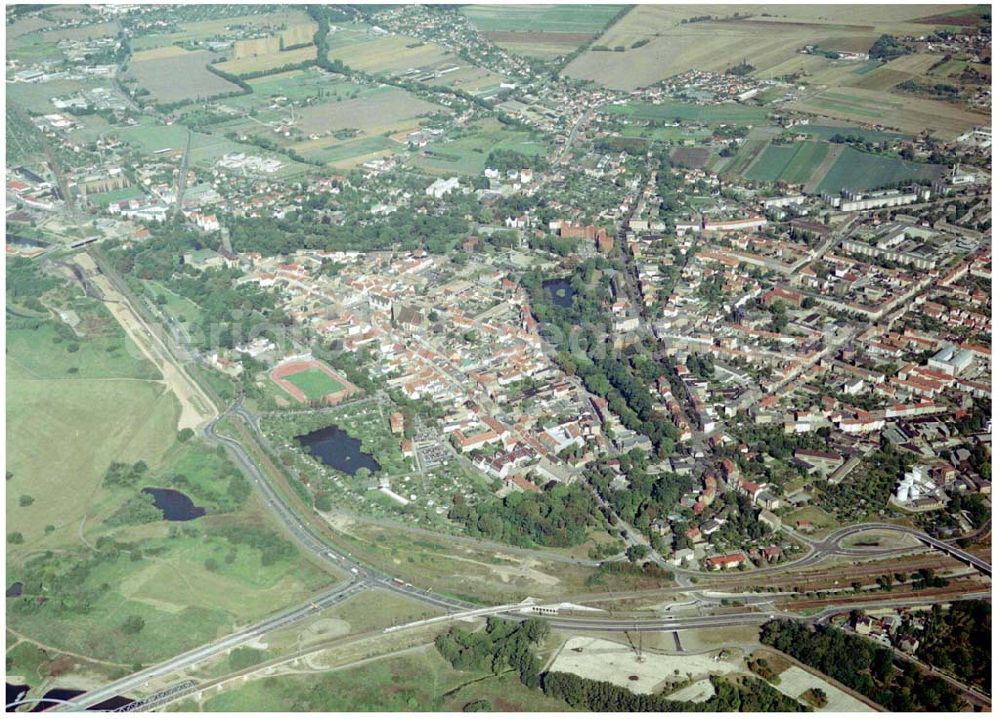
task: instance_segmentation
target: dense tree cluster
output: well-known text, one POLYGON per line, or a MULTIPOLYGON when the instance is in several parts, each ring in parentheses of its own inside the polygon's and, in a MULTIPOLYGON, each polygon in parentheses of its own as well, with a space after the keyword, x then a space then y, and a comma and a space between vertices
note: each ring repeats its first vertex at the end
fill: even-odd
POLYGON ((502 499, 490 499, 475 505, 466 504, 460 495, 456 496, 448 516, 463 525, 470 534, 489 538, 518 546, 538 545, 560 547, 574 546, 586 541, 587 533, 596 523, 596 506, 591 494, 579 485, 560 485, 550 491, 539 494, 515 492, 502 499))
POLYGON ((787 620, 773 620, 764 625, 761 632, 761 641, 828 675, 892 711, 960 711, 964 701, 944 679, 923 673, 914 663, 904 660, 895 660, 893 651, 859 636, 826 626, 813 629, 801 623, 787 620))
POLYGON ((882 34, 869 50, 869 57, 872 59, 882 59, 887 60, 911 52, 910 48, 900 44, 892 35, 886 34, 882 34))
POLYGON ((538 687, 542 666, 534 649, 548 635, 549 627, 542 619, 532 619, 519 623, 503 620, 496 617, 488 617, 486 631, 471 633, 454 626, 448 633, 439 635, 435 641, 435 646, 441 654, 457 670, 487 670, 497 675, 509 668, 518 672, 522 683, 531 688, 538 687))
POLYGON ((542 688, 547 695, 561 698, 573 707, 594 712, 687 712, 696 711, 719 712, 775 712, 808 711, 807 707, 781 693, 760 679, 746 678, 738 684, 723 678, 715 677, 711 679, 716 693, 708 702, 699 703, 676 701, 652 694, 635 694, 628 689, 609 682, 593 680, 562 672, 548 672, 542 676, 542 688))
POLYGON ((920 642, 917 652, 919 658, 931 665, 954 675, 964 682, 981 687, 987 693, 991 693, 991 605, 986 599, 954 602, 947 611, 940 605, 934 605, 926 621, 924 631, 918 635, 920 642))

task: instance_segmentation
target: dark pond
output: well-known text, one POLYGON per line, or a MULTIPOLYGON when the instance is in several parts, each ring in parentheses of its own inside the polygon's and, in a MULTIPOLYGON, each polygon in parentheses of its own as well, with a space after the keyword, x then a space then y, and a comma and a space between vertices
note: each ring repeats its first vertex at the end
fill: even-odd
POLYGON ((543 281, 542 286, 548 293, 553 303, 560 307, 568 308, 572 306, 572 301, 575 291, 572 287, 569 278, 556 278, 543 281))
POLYGON ((40 712, 58 705, 57 702, 47 702, 46 699, 69 700, 84 693, 83 690, 64 689, 54 688, 45 693, 42 698, 31 710, 33 712, 40 712))
POLYGON ((19 245, 28 247, 43 248, 47 246, 46 244, 32 238, 6 233, 6 242, 9 244, 19 245))
POLYGON ((308 448, 310 453, 328 466, 353 476, 362 468, 366 468, 373 473, 378 471, 382 468, 373 456, 362 451, 360 440, 352 437, 335 425, 331 425, 296 437, 299 442, 308 448))
POLYGON ((156 507, 163 513, 165 519, 169 521, 188 521, 203 516, 205 512, 204 508, 196 506, 188 496, 176 490, 163 488, 146 487, 141 491, 152 496, 156 507))
POLYGON ((28 685, 24 685, 12 684, 8 682, 6 685, 6 697, 5 706, 16 701, 24 695, 28 691, 29 687, 28 685))
MULTIPOLYGON (((69 700, 85 692, 81 690, 54 688, 45 694, 40 702, 30 711, 37 712, 56 706, 56 702, 46 701, 44 699, 54 699, 69 700)), ((121 696, 116 696, 90 707, 89 711, 106 711, 125 706, 132 703, 132 699, 121 696)), ((26 695, 30 688, 28 685, 19 685, 6 683, 6 705, 14 702, 26 695)), ((7 711, 14 711, 19 707, 13 707, 7 711)))
POLYGON ((6 593, 6 597, 17 597, 22 595, 23 591, 23 582, 15 582, 7 588, 6 593))

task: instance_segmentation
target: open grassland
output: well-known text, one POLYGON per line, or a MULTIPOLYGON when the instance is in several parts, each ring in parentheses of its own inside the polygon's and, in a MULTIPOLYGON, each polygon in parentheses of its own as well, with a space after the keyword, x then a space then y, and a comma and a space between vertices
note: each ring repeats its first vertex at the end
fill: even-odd
POLYGON ((713 125, 726 123, 745 124, 762 124, 767 120, 768 110, 753 105, 729 104, 704 105, 668 99, 659 104, 643 103, 635 103, 607 105, 602 109, 611 114, 624 116, 637 120, 646 120, 671 123, 678 119, 684 122, 697 122, 713 125))
POLYGON ((428 644, 318 674, 290 675, 253 679, 236 688, 229 689, 205 701, 201 708, 210 711, 461 711, 465 705, 484 698, 494 711, 571 711, 563 701, 546 697, 541 691, 525 688, 513 672, 496 677, 486 672, 455 670, 428 644))
POLYGON ((304 10, 292 9, 270 13, 250 13, 251 6, 229 5, 232 10, 232 16, 180 23, 178 31, 167 33, 153 33, 140 35, 131 39, 130 43, 134 51, 186 42, 201 42, 226 33, 226 26, 239 25, 260 28, 272 27, 277 29, 283 26, 290 28, 295 26, 310 23, 310 18, 304 10))
POLYGON ((164 659, 308 596, 331 580, 287 546, 285 550, 268 514, 252 497, 249 482, 240 483, 234 467, 213 449, 196 441, 180 442, 175 429, 180 406, 152 366, 142 358, 101 304, 76 296, 67 285, 43 295, 43 301, 73 310, 75 333, 50 321, 36 322, 8 317, 7 386, 7 452, 7 530, 22 535, 18 542, 7 544, 7 580, 23 582, 25 596, 7 601, 7 625, 21 637, 47 647, 51 664, 42 665, 29 651, 8 655, 10 674, 55 676, 61 651, 70 652, 69 665, 88 657, 100 661, 103 672, 164 659), (108 522, 147 485, 180 488, 210 514, 179 526, 162 520, 108 522), (113 462, 135 463, 141 460, 148 469, 131 484, 106 484, 105 473, 113 462))
POLYGON ((913 135, 929 129, 935 136, 950 139, 975 126, 989 123, 989 115, 965 108, 961 105, 907 96, 891 95, 886 92, 856 88, 837 88, 822 91, 805 97, 790 104, 791 109, 858 123, 879 124, 913 135))
POLYGON ((380 135, 336 143, 319 150, 302 149, 298 151, 312 159, 324 162, 335 168, 344 169, 358 166, 371 159, 397 151, 401 148, 401 144, 380 135))
POLYGON ((157 463, 175 440, 177 402, 162 384, 132 377, 76 379, 68 378, 34 379, 17 364, 7 362, 7 412, 15 420, 7 424, 7 471, 13 474, 7 483, 6 519, 8 532, 19 531, 25 543, 8 555, 9 559, 23 553, 78 541, 77 531, 81 523, 95 516, 107 516, 117 506, 100 487, 104 472, 113 461, 157 463), (19 506, 21 495, 35 499, 31 506, 19 506), (47 535, 43 529, 50 525, 55 528, 47 535))
MULTIPOLYGON (((235 625, 246 623, 293 603, 303 601, 327 581, 326 577, 300 560, 292 557, 263 567, 260 552, 244 544, 235 546, 222 538, 180 534, 169 538, 165 532, 133 542, 136 546, 155 553, 134 561, 127 553, 92 564, 80 583, 79 595, 101 597, 85 614, 46 605, 33 610, 8 612, 8 620, 17 632, 47 645, 86 656, 129 664, 162 660, 232 630, 235 625), (144 627, 136 634, 122 629, 126 617, 142 617, 144 627), (205 566, 208 559, 214 559, 219 568, 211 570, 205 566)), ((20 579, 31 581, 30 568, 26 574, 14 573, 20 579)))
POLYGON ((805 45, 835 46, 839 49, 866 49, 883 33, 926 35, 926 28, 912 22, 933 7, 940 9, 949 6, 892 6, 884 9, 880 6, 764 5, 714 5, 710 7, 691 5, 640 5, 615 24, 596 41, 594 46, 623 47, 625 52, 603 52, 591 50, 577 57, 564 71, 569 77, 585 80, 616 89, 628 90, 645 86, 690 69, 722 71, 746 59, 754 66, 759 76, 770 74, 785 64, 800 62, 798 51, 805 45), (710 14, 713 20, 696 22, 681 21, 710 14), (753 13, 751 18, 733 19, 734 13, 753 13), (644 40, 649 41, 636 49, 631 45, 644 40))
POLYGON ((314 45, 286 51, 277 51, 247 56, 218 64, 218 68, 223 71, 237 76, 249 73, 267 71, 307 61, 315 60, 317 51, 314 45))
POLYGON ((830 147, 829 143, 808 141, 786 145, 770 145, 743 174, 748 179, 767 182, 782 181, 790 183, 806 183, 826 157, 830 147))
POLYGON ((135 79, 139 86, 149 91, 158 103, 167 103, 211 97, 226 93, 239 91, 240 87, 209 72, 206 67, 212 57, 211 53, 204 51, 193 51, 173 55, 131 62, 128 72, 129 76, 135 79))

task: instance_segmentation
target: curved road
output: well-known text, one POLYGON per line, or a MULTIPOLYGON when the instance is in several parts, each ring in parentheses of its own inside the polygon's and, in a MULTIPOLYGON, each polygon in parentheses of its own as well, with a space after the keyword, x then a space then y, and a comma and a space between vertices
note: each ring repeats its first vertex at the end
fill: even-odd
MULTIPOLYGON (((228 412, 206 424, 202 431, 207 439, 223 446, 256 486, 262 497, 299 545, 315 557, 348 574, 350 579, 327 590, 312 600, 228 636, 179 655, 168 661, 141 671, 75 698, 70 703, 56 707, 54 711, 80 710, 115 696, 130 693, 156 678, 163 677, 247 642, 263 634, 304 619, 317 612, 335 605, 366 589, 380 588, 423 601, 452 613, 489 609, 440 594, 436 594, 399 581, 348 554, 343 554, 301 520, 271 485, 240 442, 217 432, 216 425, 228 412)), ((504 608, 497 608, 497 615, 519 620, 529 616, 543 616, 553 627, 562 629, 617 632, 630 630, 663 631, 758 624, 778 616, 798 619, 802 617, 780 613, 745 612, 705 617, 635 619, 529 615, 504 608)), ((830 555, 877 556, 912 550, 844 549, 840 543, 853 534, 872 531, 898 531, 909 535, 934 548, 951 555, 990 575, 990 565, 977 557, 914 529, 879 523, 870 523, 843 528, 816 542, 794 535, 810 547, 805 557, 790 563, 741 572, 740 577, 801 567, 818 563, 830 555)), ((824 621, 844 609, 830 607, 812 621, 824 621)), ((260 431, 255 422, 250 422, 252 429, 260 431)), ((708 572, 684 572, 703 576, 708 572)))

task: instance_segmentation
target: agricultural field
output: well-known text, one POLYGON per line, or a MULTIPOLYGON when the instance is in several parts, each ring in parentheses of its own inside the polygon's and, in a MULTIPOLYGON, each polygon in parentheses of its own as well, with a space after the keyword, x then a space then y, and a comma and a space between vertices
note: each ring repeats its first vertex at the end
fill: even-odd
MULTIPOLYGON (((342 83, 324 91, 327 102, 296 108, 293 112, 283 107, 260 110, 254 119, 243 118, 213 126, 211 138, 217 142, 229 142, 220 136, 230 132, 273 140, 311 160, 319 160, 344 168, 356 166, 373 157, 403 146, 399 142, 389 138, 418 129, 425 118, 450 111, 443 107, 419 98, 404 90, 386 86, 370 89, 342 83), (278 124, 293 124, 290 137, 275 135, 271 128, 278 124)), ((268 154, 254 149, 253 154, 268 154)))
POLYGON ((382 87, 371 91, 363 92, 360 96, 337 102, 303 108, 301 115, 296 117, 296 125, 303 133, 320 133, 348 129, 358 129, 370 135, 416 128, 419 124, 418 118, 423 115, 429 115, 448 111, 443 107, 419 98, 403 90, 393 87, 382 87))
POLYGON ((804 135, 824 140, 828 140, 835 135, 861 137, 867 142, 876 142, 908 139, 910 136, 899 133, 888 132, 849 125, 838 126, 809 124, 797 126, 786 131, 790 135, 804 135))
MULTIPOLYGON (((189 42, 202 42, 224 33, 226 27, 236 24, 257 28, 288 28, 311 23, 307 12, 299 9, 261 13, 252 11, 252 6, 242 5, 230 5, 226 7, 232 12, 223 17, 214 17, 210 19, 179 22, 177 31, 165 33, 149 33, 133 38, 130 43, 134 51, 189 42)), ((199 12, 194 10, 184 10, 189 15, 199 12)))
POLYGON ((874 189, 902 182, 919 180, 928 182, 943 175, 947 170, 945 166, 912 162, 893 157, 888 157, 861 152, 850 147, 845 147, 829 171, 818 184, 817 192, 828 192, 836 194, 843 188, 858 190, 874 189))
POLYGON ((428 71, 447 66, 463 64, 457 57, 440 46, 411 37, 400 35, 355 37, 345 45, 340 33, 335 33, 331 36, 329 57, 330 61, 339 60, 353 69, 374 74, 404 74, 413 70, 423 70, 428 71))
POLYGON ((233 47, 233 59, 236 60, 279 53, 293 46, 311 44, 317 28, 316 22, 308 22, 291 26, 269 37, 253 39, 237 40, 233 47))
POLYGON ((587 51, 565 67, 564 74, 575 79, 590 80, 613 89, 628 90, 646 86, 690 69, 723 71, 746 58, 761 77, 772 74, 785 64, 800 62, 799 50, 806 44, 847 49, 854 48, 866 49, 883 33, 926 35, 927 26, 913 22, 919 17, 945 9, 950 6, 845 6, 834 11, 830 5, 764 5, 760 6, 716 5, 711 8, 712 21, 681 22, 707 13, 703 6, 681 5, 640 5, 612 26, 595 42, 595 46, 622 47, 622 52, 587 51), (734 13, 754 12, 751 18, 734 19, 734 13), (644 39, 649 41, 637 49, 631 46, 644 39))
POLYGON ((313 45, 286 51, 277 51, 247 56, 218 64, 218 69, 236 76, 257 72, 269 71, 289 65, 315 60, 317 51, 313 45))
POLYGON ((875 124, 881 124, 912 136, 928 129, 934 136, 944 139, 952 139, 970 128, 989 123, 989 116, 957 104, 858 88, 839 88, 825 90, 809 95, 789 104, 790 109, 852 122, 875 124))
POLYGON ((769 113, 767 109, 751 105, 731 104, 700 105, 693 103, 668 99, 659 104, 641 103, 631 103, 620 105, 606 105, 603 109, 610 114, 623 116, 636 120, 659 121, 665 123, 673 123, 676 119, 685 122, 699 122, 707 125, 730 124, 757 125, 765 122, 769 113))
POLYGON ((567 54, 589 41, 608 24, 623 7, 619 5, 563 5, 487 6, 467 5, 462 8, 462 12, 480 32, 497 45, 517 54, 546 59, 567 54))
POLYGON ((808 182, 816 170, 823 162, 830 150, 830 145, 825 142, 810 141, 783 145, 769 145, 750 167, 742 174, 750 180, 766 182, 782 181, 795 184, 808 182))
POLYGON ((202 99, 241 90, 238 86, 210 72, 206 68, 213 56, 208 51, 187 51, 180 48, 162 48, 158 50, 147 51, 150 55, 135 53, 127 75, 140 87, 148 91, 155 101, 163 104, 202 99), (184 78, 180 83, 177 78, 184 78))

